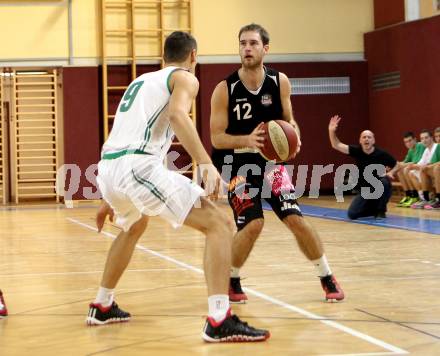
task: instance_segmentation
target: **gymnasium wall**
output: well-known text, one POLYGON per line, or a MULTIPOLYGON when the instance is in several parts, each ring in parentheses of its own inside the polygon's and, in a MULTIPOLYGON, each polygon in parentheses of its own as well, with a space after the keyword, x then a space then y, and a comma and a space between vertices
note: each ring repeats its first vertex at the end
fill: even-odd
POLYGON ((374 0, 374 25, 375 29, 405 21, 405 0, 374 0))
MULTIPOLYGON (((237 49, 236 37, 238 29, 243 25, 251 21, 259 22, 267 27, 272 36, 272 53, 332 53, 363 52, 362 33, 373 29, 373 5, 371 0, 313 0, 276 0, 269 3, 265 0, 227 0, 219 1, 193 0, 193 25, 194 33, 199 42, 199 55, 226 55, 235 54, 237 49), (341 14, 350 14, 350 16, 341 16, 341 14)), ((68 21, 67 0, 13 1, 0 0, 0 30, 2 41, 0 48, 0 61, 7 61, 37 59, 56 60, 68 57, 68 21)), ((100 55, 100 28, 101 0, 73 0, 72 5, 73 55, 76 65, 95 64, 100 55)), ((139 15, 137 27, 155 27, 154 19, 147 11, 139 15)), ((109 26, 125 26, 124 18, 116 16, 109 20, 109 26)), ((165 14, 165 21, 171 25, 179 23, 180 19, 175 18, 171 11, 165 14)), ((114 48, 122 54, 126 49, 120 43, 114 42, 114 48)))
POLYGON ((440 32, 440 15, 425 19, 401 24, 365 34, 365 54, 368 61, 368 72, 370 127, 376 135, 377 143, 387 149, 399 159, 403 158, 405 151, 402 141, 402 135, 404 131, 412 130, 417 133, 424 128, 433 129, 440 125, 440 103, 439 99, 440 77, 440 42, 438 36, 440 32), (401 78, 401 87, 376 91, 372 89, 372 80, 374 75, 399 71, 401 78))
MULTIPOLYGON (((375 29, 381 28, 386 26, 404 22, 406 18, 406 0, 374 0, 374 24, 375 29)), ((439 4, 437 0, 418 0, 419 10, 419 15, 421 19, 426 18, 440 14, 439 4)))
MULTIPOLYGON (((366 63, 362 61, 363 51, 362 33, 373 29, 373 5, 371 0, 313 0, 276 0, 271 3, 261 0, 227 0, 221 1, 193 0, 193 30, 199 44, 199 59, 200 97, 198 101, 198 124, 204 143, 209 149, 210 143, 208 127, 210 97, 215 83, 224 78, 230 68, 236 68, 239 60, 237 33, 241 26, 250 22, 259 22, 267 28, 271 35, 270 59, 280 62, 272 65, 292 76, 351 76, 353 92, 349 95, 333 95, 293 97, 293 105, 304 136, 304 146, 297 164, 321 164, 341 162, 346 158, 329 149, 327 134, 327 121, 332 113, 340 113, 349 119, 341 131, 342 138, 352 139, 351 130, 356 132, 367 126, 367 97, 361 89, 366 79, 366 63), (346 62, 347 58, 356 58, 357 62, 346 62)), ((83 173, 80 184, 80 190, 73 198, 83 198, 82 188, 92 186, 84 177, 85 168, 99 159, 99 153, 102 142, 101 71, 99 65, 101 32, 100 34, 101 0, 72 0, 73 66, 68 66, 66 61, 69 55, 68 42, 68 31, 67 0, 15 1, 0 0, 0 30, 2 41, 0 48, 0 66, 29 65, 64 65, 63 89, 64 93, 65 163, 76 163, 83 173)), ((123 65, 113 67, 109 78, 113 85, 123 85, 129 82, 128 66, 123 65)), ((109 47, 117 54, 126 54, 127 48, 115 42, 109 47)), ((139 21, 142 26, 154 20, 151 14, 141 14, 139 21)), ((124 26, 124 16, 111 18, 112 27, 124 26)), ((147 42, 139 48, 146 51, 157 50, 157 43, 147 42)), ((166 13, 166 21, 171 25, 181 21, 166 13)), ((118 99, 115 95, 109 109, 116 108, 118 99)), ((145 66, 146 71, 155 70, 157 65, 145 66)), ((326 180, 326 186, 331 187, 333 183, 326 180)))

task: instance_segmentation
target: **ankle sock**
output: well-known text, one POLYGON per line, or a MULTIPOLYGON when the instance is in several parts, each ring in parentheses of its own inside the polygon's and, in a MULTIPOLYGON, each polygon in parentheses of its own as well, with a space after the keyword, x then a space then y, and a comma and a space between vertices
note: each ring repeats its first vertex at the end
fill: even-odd
POLYGON ((229 302, 229 296, 227 295, 212 295, 208 297, 208 305, 209 309, 208 316, 215 320, 217 322, 219 322, 225 319, 227 313, 230 307, 229 302))
POLYGON ((108 289, 100 286, 96 297, 94 301, 95 304, 100 304, 104 307, 108 307, 109 306, 113 303, 114 297, 114 289, 108 289))
POLYGON ((319 259, 313 260, 312 261, 312 262, 314 265, 319 277, 324 277, 332 274, 326 257, 324 253, 319 259))

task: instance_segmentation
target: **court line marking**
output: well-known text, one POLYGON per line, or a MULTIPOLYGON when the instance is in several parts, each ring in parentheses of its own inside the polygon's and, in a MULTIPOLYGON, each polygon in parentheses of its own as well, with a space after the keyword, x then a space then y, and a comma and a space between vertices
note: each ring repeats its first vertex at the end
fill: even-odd
MULTIPOLYGON (((332 327, 350 335, 354 336, 391 352, 390 354, 409 354, 409 352, 405 350, 368 335, 336 322, 328 320, 323 320, 324 317, 307 311, 303 309, 284 302, 250 288, 244 288, 246 292, 258 297, 271 303, 277 305, 294 312, 320 322, 328 326, 332 327)), ((199 274, 204 274, 203 270, 168 256, 162 254, 136 243, 136 248, 143 251, 189 270, 193 271, 199 274)), ((85 228, 98 232, 96 227, 83 223, 80 221, 73 218, 65 218, 69 221, 85 228)), ((110 238, 115 239, 116 235, 102 230, 101 233, 110 238)), ((366 354, 357 354, 361 356, 366 354)))
POLYGON ((323 356, 379 356, 392 355, 396 355, 396 353, 392 352, 379 352, 377 353, 360 353, 342 354, 330 354, 320 355, 323 356))
MULTIPOLYGON (((103 270, 97 270, 93 271, 81 271, 59 272, 53 272, 35 273, 13 274, 0 274, 0 277, 10 277, 14 278, 19 277, 26 277, 47 276, 70 275, 77 275, 90 274, 103 273, 103 270)), ((184 271, 184 268, 151 268, 147 269, 128 269, 124 272, 153 272, 158 271, 156 272, 169 271, 184 271)))

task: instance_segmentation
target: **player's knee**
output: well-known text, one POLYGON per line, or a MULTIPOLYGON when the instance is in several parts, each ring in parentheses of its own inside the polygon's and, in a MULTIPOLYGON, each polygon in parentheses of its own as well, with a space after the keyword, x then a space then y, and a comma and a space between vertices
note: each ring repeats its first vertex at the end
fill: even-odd
POLYGON ((310 228, 310 227, 306 221, 303 217, 304 216, 296 215, 288 215, 283 221, 287 226, 295 235, 303 233, 310 228))
POLYGON ((264 219, 262 218, 258 218, 251 221, 245 226, 246 232, 248 235, 256 238, 260 235, 263 229, 264 225, 264 219))
POLYGON ((138 239, 142 234, 145 230, 147 226, 148 221, 148 217, 146 216, 142 216, 140 219, 131 226, 128 232, 129 236, 131 236, 134 238, 138 239))
POLYGON ((203 231, 205 234, 215 232, 215 236, 231 236, 232 238, 233 230, 234 226, 232 220, 223 212, 219 209, 213 205, 210 205, 208 209, 205 209, 204 226, 203 231))

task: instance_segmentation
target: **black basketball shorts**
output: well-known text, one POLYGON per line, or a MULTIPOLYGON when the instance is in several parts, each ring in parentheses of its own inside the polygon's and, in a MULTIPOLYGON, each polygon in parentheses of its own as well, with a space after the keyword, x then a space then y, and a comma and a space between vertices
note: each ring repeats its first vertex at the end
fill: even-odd
POLYGON ((262 198, 272 207, 272 209, 281 221, 286 217, 293 214, 303 216, 296 200, 294 187, 288 174, 284 166, 280 165, 275 165, 262 175, 245 177, 237 175, 232 178, 229 184, 228 193, 228 201, 234 213, 234 219, 238 230, 242 229, 251 221, 258 218, 263 218, 262 198))

